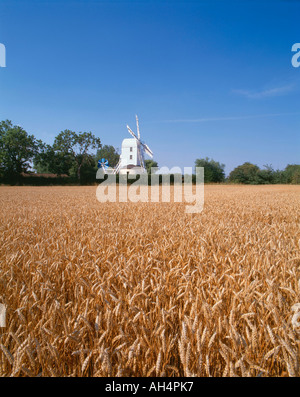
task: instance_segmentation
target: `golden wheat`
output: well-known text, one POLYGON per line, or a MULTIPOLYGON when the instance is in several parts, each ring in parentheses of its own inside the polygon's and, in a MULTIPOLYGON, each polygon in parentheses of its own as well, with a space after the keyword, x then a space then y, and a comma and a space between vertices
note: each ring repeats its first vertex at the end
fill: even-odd
POLYGON ((0 328, 0 376, 299 376, 299 312, 300 308, 299 237, 300 211, 298 186, 205 186, 205 208, 200 214, 185 214, 185 203, 99 203, 96 198, 96 187, 0 187, 0 302, 6 305, 6 327, 0 328))

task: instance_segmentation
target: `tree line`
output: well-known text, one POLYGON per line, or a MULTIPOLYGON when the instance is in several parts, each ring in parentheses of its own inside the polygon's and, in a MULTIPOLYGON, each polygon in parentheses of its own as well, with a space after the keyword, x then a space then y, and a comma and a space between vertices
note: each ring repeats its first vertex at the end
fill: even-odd
POLYGON ((300 165, 296 164, 288 164, 284 170, 274 170, 271 165, 265 165, 263 169, 254 164, 247 162, 238 166, 232 170, 227 178, 225 176, 225 165, 208 158, 198 159, 194 162, 196 167, 204 167, 204 183, 222 183, 253 184, 300 184, 300 165))
MULTIPOLYGON (((62 182, 67 176, 69 181, 81 184, 95 183, 98 159, 106 158, 111 167, 117 166, 120 156, 119 151, 111 145, 102 145, 101 140, 91 132, 75 132, 67 129, 61 132, 56 136, 52 145, 47 144, 31 135, 21 127, 13 124, 10 120, 0 121, 0 182, 11 184, 22 183, 24 176, 37 175, 43 176, 51 174, 57 176, 58 183, 62 182)), ((225 165, 208 158, 195 160, 195 167, 204 167, 204 183, 220 183, 265 184, 300 183, 300 165, 290 164, 283 170, 275 170, 268 165, 261 169, 256 165, 247 162, 235 168, 226 179, 225 174, 225 165)), ((152 167, 159 167, 156 161, 146 160, 145 165, 149 174, 152 167)))
MULTIPOLYGON (((49 175, 56 176, 56 181, 63 183, 67 182, 63 178, 68 177, 69 182, 84 184, 95 183, 95 178, 98 160, 105 157, 110 167, 115 167, 119 161, 120 155, 118 150, 111 145, 102 145, 100 138, 96 137, 92 132, 75 132, 67 129, 61 132, 56 136, 52 145, 47 144, 31 135, 20 126, 11 124, 13 123, 9 120, 0 121, 0 182, 14 184, 25 182, 24 176, 29 177, 38 175, 40 179, 43 183, 49 182, 49 175)), ((158 167, 157 162, 150 160, 146 160, 145 165, 149 174, 151 167, 158 167)), ((27 178, 27 182, 34 180, 27 178)), ((56 182, 52 178, 51 183, 56 182)))

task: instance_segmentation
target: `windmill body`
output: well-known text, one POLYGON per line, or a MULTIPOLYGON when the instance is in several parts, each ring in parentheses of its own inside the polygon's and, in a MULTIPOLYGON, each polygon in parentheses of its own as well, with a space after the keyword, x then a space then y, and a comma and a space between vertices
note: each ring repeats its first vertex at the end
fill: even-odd
POLYGON ((137 116, 136 115, 137 130, 137 134, 134 133, 128 125, 127 126, 128 131, 133 138, 127 138, 123 140, 121 150, 120 160, 113 173, 128 174, 138 174, 147 172, 145 168, 144 159, 144 153, 145 153, 152 158, 153 154, 149 147, 141 141, 140 136, 139 125, 137 116))
POLYGON ((137 166, 141 166, 140 157, 139 159, 138 151, 139 153, 138 142, 133 138, 127 138, 123 140, 121 150, 121 155, 120 157, 121 161, 120 165, 121 169, 125 167, 130 165, 137 166))

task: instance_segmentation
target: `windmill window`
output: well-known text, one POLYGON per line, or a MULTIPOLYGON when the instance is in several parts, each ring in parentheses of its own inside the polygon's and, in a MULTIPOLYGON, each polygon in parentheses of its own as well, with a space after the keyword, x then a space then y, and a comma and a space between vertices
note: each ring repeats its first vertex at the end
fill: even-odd
POLYGON ((132 155, 130 155, 130 159, 132 159, 132 155))
POLYGON ((130 148, 130 152, 132 152, 133 148, 131 146, 130 148))

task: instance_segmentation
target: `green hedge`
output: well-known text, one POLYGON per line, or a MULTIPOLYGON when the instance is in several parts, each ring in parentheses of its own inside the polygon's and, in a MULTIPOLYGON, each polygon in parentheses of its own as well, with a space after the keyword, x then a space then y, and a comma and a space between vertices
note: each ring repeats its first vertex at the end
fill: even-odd
MULTIPOLYGON (((100 184, 105 180, 109 177, 106 175, 104 180, 96 179, 95 173, 88 174, 82 175, 81 179, 79 184, 77 177, 71 177, 73 176, 63 177, 27 176, 22 176, 0 177, 0 184, 10 185, 31 186, 52 186, 81 185, 96 185, 100 184)), ((127 179, 127 183, 128 185, 132 184, 138 180, 138 178, 133 179, 127 179)), ((174 183, 174 176, 172 173, 170 176, 170 184, 173 185, 174 183)), ((192 183, 195 184, 196 182, 196 175, 192 175, 192 183)), ((148 185, 151 186, 151 175, 148 175, 148 185)), ((161 186, 163 177, 159 174, 159 183, 161 186)), ((116 183, 119 183, 119 174, 116 174, 116 183)), ((182 184, 183 182, 183 176, 182 178, 182 184)))

